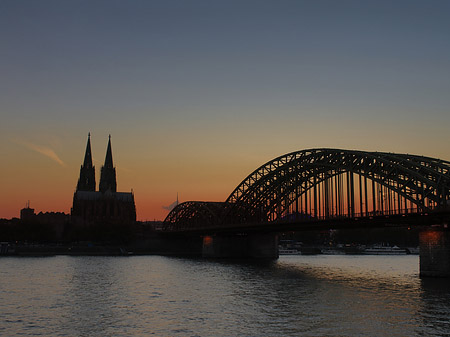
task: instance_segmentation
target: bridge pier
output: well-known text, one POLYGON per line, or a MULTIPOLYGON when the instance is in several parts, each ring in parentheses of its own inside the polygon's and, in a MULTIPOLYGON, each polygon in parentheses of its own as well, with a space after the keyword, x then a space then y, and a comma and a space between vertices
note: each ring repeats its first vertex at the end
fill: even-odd
POLYGON ((422 231, 419 235, 420 249, 420 277, 450 277, 450 231, 446 228, 433 228, 431 229, 422 231))
POLYGON ((274 259, 278 258, 278 238, 276 234, 270 233, 259 233, 257 234, 237 234, 206 236, 203 239, 203 243, 202 256, 209 258, 265 258, 274 259))

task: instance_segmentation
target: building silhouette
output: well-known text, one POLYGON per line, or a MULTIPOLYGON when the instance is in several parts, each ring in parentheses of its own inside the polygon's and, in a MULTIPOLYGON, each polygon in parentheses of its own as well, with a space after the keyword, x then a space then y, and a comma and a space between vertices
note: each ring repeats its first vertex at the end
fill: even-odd
POLYGON ((113 163, 111 143, 111 135, 109 138, 104 165, 102 166, 99 187, 99 191, 94 190, 96 186, 95 177, 95 168, 92 161, 90 135, 89 133, 83 165, 81 165, 79 178, 73 200, 73 206, 71 210, 72 224, 80 226, 107 225, 109 224, 113 225, 130 224, 136 222, 136 211, 135 207, 134 196, 132 192, 117 192, 116 173, 113 163))
POLYGON ((30 208, 30 202, 28 201, 25 208, 21 209, 20 212, 20 220, 23 221, 30 221, 34 219, 35 214, 35 210, 32 208, 30 208))
POLYGON ((88 140, 86 148, 84 162, 80 169, 80 175, 77 186, 77 191, 95 191, 95 185, 96 187, 95 178, 95 167, 93 166, 92 159, 91 147, 90 138, 90 132, 88 135, 88 140))

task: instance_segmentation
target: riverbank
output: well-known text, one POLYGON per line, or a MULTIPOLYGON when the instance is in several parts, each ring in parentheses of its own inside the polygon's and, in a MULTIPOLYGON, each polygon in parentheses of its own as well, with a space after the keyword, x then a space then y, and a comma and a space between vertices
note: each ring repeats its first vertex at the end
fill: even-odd
POLYGON ((5 256, 32 257, 65 255, 74 256, 119 256, 142 255, 169 255, 197 256, 201 255, 201 251, 192 245, 179 246, 178 248, 171 245, 164 245, 159 242, 142 242, 131 244, 110 244, 86 242, 61 244, 18 244, 3 242, 1 244, 0 257, 5 256))

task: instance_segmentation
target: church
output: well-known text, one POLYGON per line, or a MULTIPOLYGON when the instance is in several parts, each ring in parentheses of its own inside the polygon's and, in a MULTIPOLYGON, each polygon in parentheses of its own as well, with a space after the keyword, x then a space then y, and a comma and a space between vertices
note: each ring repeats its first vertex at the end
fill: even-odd
POLYGON ((71 220, 74 225, 82 226, 103 225, 113 225, 130 224, 136 222, 136 210, 133 192, 117 192, 116 171, 113 163, 111 143, 111 135, 109 138, 104 165, 101 169, 99 188, 96 192, 95 167, 93 164, 91 149, 90 135, 89 133, 83 165, 80 167, 80 174, 73 200, 73 206, 71 210, 71 220))

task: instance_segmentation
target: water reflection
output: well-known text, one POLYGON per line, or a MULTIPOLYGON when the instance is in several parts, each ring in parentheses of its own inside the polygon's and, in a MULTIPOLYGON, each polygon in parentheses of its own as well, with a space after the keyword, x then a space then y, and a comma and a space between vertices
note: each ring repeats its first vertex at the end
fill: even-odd
POLYGON ((264 263, 196 260, 153 256, 131 257, 57 257, 45 259, 0 259, 0 275, 2 279, 0 295, 0 313, 6 320, 0 326, 0 335, 21 335, 116 336, 143 335, 172 336, 349 336, 373 336, 378 335, 401 336, 442 336, 450 331, 448 320, 450 312, 450 288, 448 280, 420 280, 418 276, 418 258, 409 256, 399 257, 299 256, 282 258, 276 262, 264 263))
MULTIPOLYGON (((235 283, 238 296, 251 302, 251 307, 263 309, 257 314, 268 322, 265 326, 265 332, 269 335, 282 331, 289 334, 294 331, 303 335, 386 335, 386 325, 390 326, 389 335, 405 336, 405 332, 412 334, 418 326, 410 321, 420 308, 417 302, 419 291, 418 281, 402 278, 402 271, 397 275, 375 272, 376 265, 371 264, 372 272, 367 273, 367 268, 362 268, 360 264, 361 260, 353 260, 349 261, 348 257, 315 258, 295 257, 282 260, 273 266, 265 269, 260 267, 245 266, 238 269, 240 274, 235 283)), ((254 330, 259 326, 253 326, 254 330)))
POLYGON ((119 287, 120 283, 120 275, 117 275, 114 265, 115 261, 107 257, 69 257, 67 263, 67 272, 71 274, 71 278, 67 285, 65 299, 67 302, 64 307, 67 311, 62 326, 68 326, 72 327, 73 331, 83 335, 99 335, 107 332, 110 326, 114 326, 120 318, 116 313, 114 309, 118 302, 126 301, 127 297, 123 296, 119 287))
POLYGON ((450 281, 446 279, 423 278, 421 281, 421 300, 422 306, 419 315, 421 321, 420 327, 417 331, 420 336, 429 336, 432 330, 434 336, 446 336, 450 335, 450 281))

